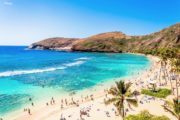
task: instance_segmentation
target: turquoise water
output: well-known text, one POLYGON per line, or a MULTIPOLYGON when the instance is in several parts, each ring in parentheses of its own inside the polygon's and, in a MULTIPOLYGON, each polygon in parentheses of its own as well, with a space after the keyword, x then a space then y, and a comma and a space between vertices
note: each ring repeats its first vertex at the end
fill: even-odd
POLYGON ((25 104, 29 104, 28 102, 28 98, 31 97, 35 99, 39 97, 44 97, 51 96, 56 93, 62 94, 68 92, 84 90, 84 89, 92 87, 100 83, 117 78, 122 77, 126 77, 148 68, 151 62, 144 56, 129 54, 98 53, 67 52, 46 51, 36 50, 26 50, 26 47, 16 46, 1 46, 0 49, 0 116, 10 112, 16 110, 21 107, 25 104))

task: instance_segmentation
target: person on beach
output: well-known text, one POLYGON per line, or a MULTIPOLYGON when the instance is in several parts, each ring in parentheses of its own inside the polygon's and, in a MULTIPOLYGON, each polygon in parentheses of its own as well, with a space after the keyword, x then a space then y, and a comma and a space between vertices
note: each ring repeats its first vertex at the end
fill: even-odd
POLYGON ((65 119, 61 113, 61 117, 60 120, 66 120, 66 117, 65 119))
POLYGON ((105 94, 106 99, 108 95, 109 94, 105 94))
POLYGON ((29 98, 29 101, 32 101, 32 98, 29 98))
POLYGON ((53 97, 51 99, 51 104, 55 104, 55 101, 53 97))
POLYGON ((27 110, 27 108, 24 108, 24 112, 28 111, 27 110))
POLYGON ((82 113, 80 109, 80 119, 83 120, 82 113))
POLYGON ((61 99, 61 104, 63 104, 63 99, 61 99))
POLYGON ((94 94, 90 95, 92 102, 94 100, 93 95, 94 94))
POLYGON ((63 109, 63 104, 61 104, 61 109, 63 109))
POLYGON ((68 103, 66 98, 65 101, 66 107, 68 103))
POLYGON ((49 104, 47 101, 46 105, 48 106, 49 104))
POLYGON ((73 96, 71 99, 73 103, 74 101, 73 96))
POLYGON ((31 111, 28 107, 28 114, 31 115, 31 111))

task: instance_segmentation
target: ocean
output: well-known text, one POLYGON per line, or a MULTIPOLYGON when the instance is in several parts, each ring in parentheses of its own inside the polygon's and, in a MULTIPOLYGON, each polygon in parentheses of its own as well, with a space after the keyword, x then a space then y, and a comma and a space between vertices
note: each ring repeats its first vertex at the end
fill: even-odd
POLYGON ((29 98, 37 99, 41 99, 45 98, 50 97, 57 94, 66 94, 71 92, 75 92, 87 89, 95 86, 101 83, 119 78, 122 78, 135 75, 139 72, 148 69, 151 63, 147 57, 139 55, 130 54, 122 53, 124 54, 116 53, 100 53, 78 52, 64 52, 60 51, 38 50, 28 50, 26 46, 0 46, 0 116, 2 116, 17 110, 21 108, 25 105, 29 104, 29 98))

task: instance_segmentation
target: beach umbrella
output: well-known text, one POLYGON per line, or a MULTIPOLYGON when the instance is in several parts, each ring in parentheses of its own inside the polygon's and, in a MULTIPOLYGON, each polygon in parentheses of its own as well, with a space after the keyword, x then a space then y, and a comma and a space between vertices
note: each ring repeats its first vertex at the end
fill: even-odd
POLYGON ((156 91, 156 80, 150 80, 152 79, 148 80, 148 83, 152 85, 153 92, 154 91, 156 91))
POLYGON ((152 84, 156 84, 156 80, 150 80, 152 79, 148 80, 148 83, 152 84))

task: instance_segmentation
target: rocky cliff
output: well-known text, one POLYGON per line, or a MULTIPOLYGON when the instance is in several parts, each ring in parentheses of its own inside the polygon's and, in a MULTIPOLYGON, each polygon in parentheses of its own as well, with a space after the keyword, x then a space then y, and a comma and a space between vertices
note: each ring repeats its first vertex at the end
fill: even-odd
POLYGON ((157 32, 148 35, 140 36, 130 36, 126 35, 121 32, 109 32, 96 35, 81 39, 73 38, 51 38, 35 43, 30 46, 30 48, 37 49, 47 49, 66 50, 79 51, 100 52, 129 52, 139 50, 147 49, 164 48, 180 48, 180 23, 174 25, 157 32))
POLYGON ((54 38, 50 38, 34 43, 28 47, 31 49, 42 49, 46 50, 44 49, 57 50, 71 50, 72 46, 79 40, 75 38, 69 38, 58 37, 54 38))

